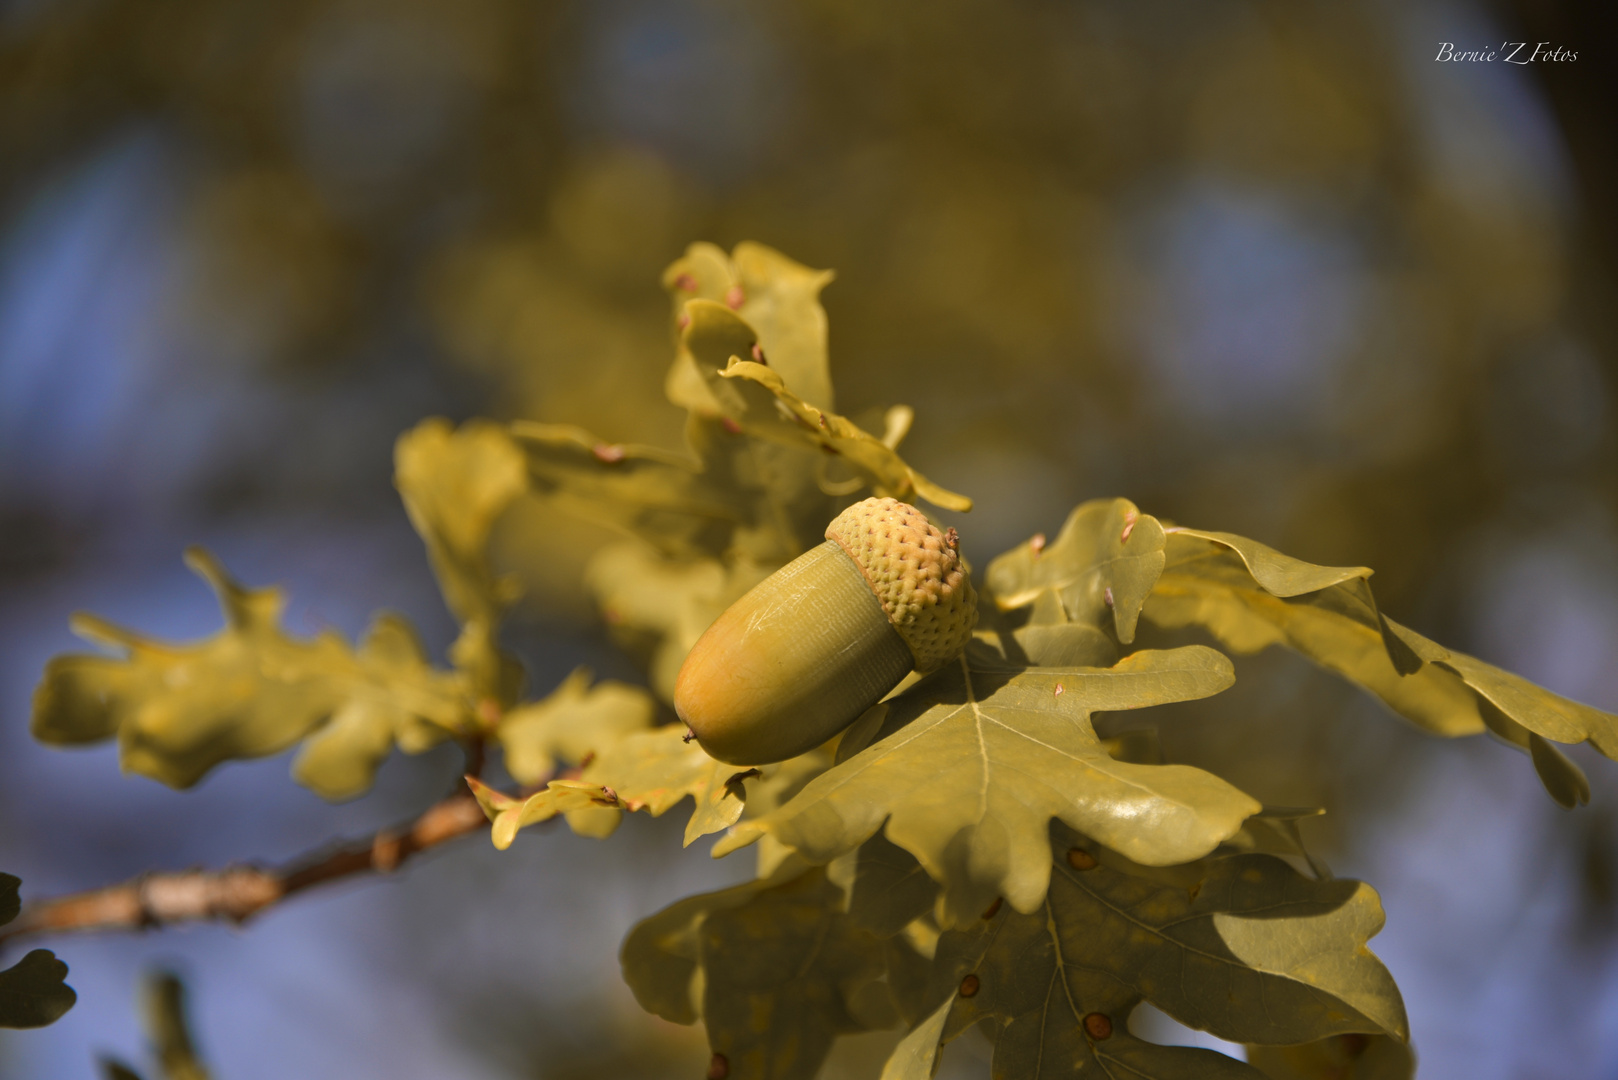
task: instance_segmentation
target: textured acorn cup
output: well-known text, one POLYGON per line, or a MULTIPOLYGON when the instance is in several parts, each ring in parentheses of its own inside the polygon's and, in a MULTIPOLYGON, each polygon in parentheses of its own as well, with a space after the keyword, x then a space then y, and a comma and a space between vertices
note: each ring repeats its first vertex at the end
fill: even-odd
POLYGON ((953 530, 942 534, 915 508, 891 498, 870 498, 847 509, 826 530, 827 541, 786 565, 729 607, 694 645, 675 680, 674 709, 711 756, 727 763, 753 765, 783 760, 813 749, 849 725, 914 669, 926 673, 942 666, 963 652, 976 621, 976 597, 958 552, 953 530))

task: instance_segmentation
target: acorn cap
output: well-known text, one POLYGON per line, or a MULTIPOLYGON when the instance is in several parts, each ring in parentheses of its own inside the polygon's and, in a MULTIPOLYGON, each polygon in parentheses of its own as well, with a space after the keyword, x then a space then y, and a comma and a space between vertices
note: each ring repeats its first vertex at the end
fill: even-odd
POLYGON ((824 536, 839 545, 858 566, 895 630, 911 651, 918 672, 932 672, 959 655, 970 640, 977 619, 976 596, 960 557, 954 529, 942 533, 917 509, 897 499, 869 498, 848 508, 829 525, 824 536))

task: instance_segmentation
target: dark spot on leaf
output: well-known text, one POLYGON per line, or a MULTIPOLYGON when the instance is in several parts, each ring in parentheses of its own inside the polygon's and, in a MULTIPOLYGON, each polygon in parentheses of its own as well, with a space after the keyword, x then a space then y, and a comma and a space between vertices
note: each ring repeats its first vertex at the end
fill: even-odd
POLYGON ((1004 899, 998 896, 983 913, 982 919, 987 920, 991 919, 997 914, 1001 907, 1004 899))
POLYGON ((1094 855, 1080 848, 1074 847, 1067 852, 1067 861, 1075 870, 1086 871, 1094 868, 1098 865, 1098 861, 1094 855))
POLYGON ((1347 1057, 1353 1059, 1362 1056, 1370 1045, 1370 1039, 1366 1034, 1350 1033, 1338 1036, 1339 1043, 1347 1057))
POLYGON ((960 996, 967 998, 975 996, 978 992, 980 988, 980 979, 974 974, 969 974, 963 978, 959 988, 960 996))
POLYGON ((1107 1039, 1111 1036, 1113 1029, 1112 1022, 1107 1015, 1097 1012, 1091 1012, 1084 1017, 1083 1024, 1088 1036, 1098 1041, 1107 1039))

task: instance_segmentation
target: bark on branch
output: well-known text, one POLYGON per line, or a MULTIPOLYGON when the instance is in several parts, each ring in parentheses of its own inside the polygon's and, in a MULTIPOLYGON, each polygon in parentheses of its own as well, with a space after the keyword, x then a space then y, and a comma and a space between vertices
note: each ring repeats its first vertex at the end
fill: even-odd
POLYGON ((389 873, 414 855, 487 826, 487 818, 470 794, 453 796, 432 806, 412 822, 396 829, 385 829, 367 840, 317 852, 275 869, 244 865, 220 869, 148 874, 114 886, 30 903, 15 921, 0 929, 0 945, 21 936, 101 930, 126 930, 155 928, 182 922, 224 920, 241 923, 266 908, 313 886, 365 872, 389 873))

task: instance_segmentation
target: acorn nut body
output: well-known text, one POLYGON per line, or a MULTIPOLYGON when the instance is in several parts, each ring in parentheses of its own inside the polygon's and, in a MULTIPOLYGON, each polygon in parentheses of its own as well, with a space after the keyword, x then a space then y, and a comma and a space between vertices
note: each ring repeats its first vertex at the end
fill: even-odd
POLYGON ((783 760, 811 750, 847 727, 913 669, 928 673, 957 657, 966 646, 976 621, 976 597, 958 552, 953 530, 940 533, 917 509, 891 498, 870 499, 846 509, 826 530, 827 541, 787 564, 728 608, 693 646, 675 680, 674 709, 711 756, 727 763, 754 765, 783 760))

